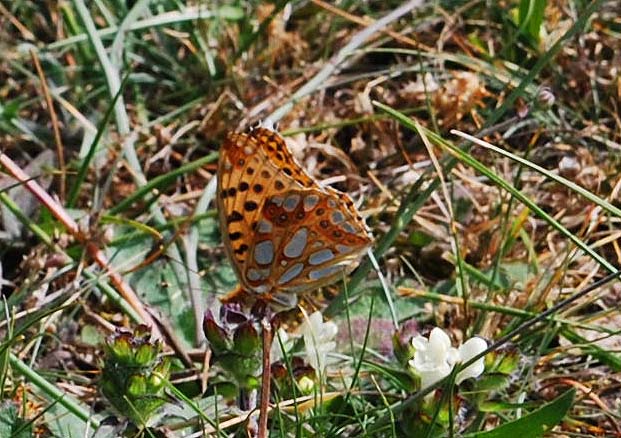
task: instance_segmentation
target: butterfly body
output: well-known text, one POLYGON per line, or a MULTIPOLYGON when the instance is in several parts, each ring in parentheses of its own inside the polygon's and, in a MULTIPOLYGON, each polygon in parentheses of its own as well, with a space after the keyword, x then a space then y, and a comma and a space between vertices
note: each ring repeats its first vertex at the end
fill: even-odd
POLYGON ((372 240, 351 199, 347 195, 329 187, 322 187, 297 163, 280 135, 265 128, 256 128, 248 133, 230 133, 221 147, 218 169, 218 206, 221 229, 226 250, 244 292, 289 306, 295 303, 298 295, 337 281, 356 266, 358 260, 370 245, 372 240))

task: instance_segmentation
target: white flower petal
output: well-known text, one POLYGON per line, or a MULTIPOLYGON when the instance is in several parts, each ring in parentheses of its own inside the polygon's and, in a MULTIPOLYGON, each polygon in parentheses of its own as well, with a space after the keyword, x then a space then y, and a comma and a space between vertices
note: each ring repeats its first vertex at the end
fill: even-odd
POLYGON ((434 328, 430 334, 429 339, 419 336, 412 339, 412 345, 416 351, 413 359, 409 363, 421 379, 421 387, 424 388, 435 383, 448 375, 451 371, 458 353, 456 349, 451 346, 450 338, 441 328, 434 328))
POLYGON ((318 311, 309 315, 302 326, 302 332, 305 334, 312 334, 318 336, 321 330, 321 327, 323 323, 323 319, 321 313, 318 311))
POLYGON ((306 318, 300 329, 304 339, 305 350, 307 362, 313 367, 318 375, 323 374, 326 364, 327 353, 335 350, 337 344, 333 341, 338 331, 338 327, 334 323, 329 321, 324 323, 322 314, 319 312, 315 312, 306 318))
POLYGON ((271 363, 276 362, 283 358, 285 353, 291 348, 291 344, 290 339, 288 334, 283 328, 279 328, 276 335, 273 340, 270 352, 271 363), (284 352, 281 347, 281 343, 284 348, 284 352))
POLYGON ((460 361, 460 354, 458 349, 451 346, 447 354, 447 362, 452 366, 456 364, 456 363, 460 361))
POLYGON ((415 350, 420 351, 424 351, 427 349, 428 343, 428 339, 420 335, 417 336, 413 338, 412 337, 411 343, 415 350))
POLYGON ((441 362, 445 360, 451 347, 451 343, 450 339, 446 333, 442 329, 435 327, 431 332, 429 337, 429 341, 428 350, 429 358, 435 362, 441 362))
POLYGON ((327 340, 330 339, 334 339, 336 336, 338 332, 338 328, 336 324, 331 321, 330 321, 323 323, 322 338, 327 340))
POLYGON ((419 370, 419 375, 421 379, 421 389, 423 389, 434 384, 435 383, 450 374, 452 367, 445 364, 442 366, 436 367, 432 369, 423 370, 419 370))
POLYGON ((481 353, 488 347, 487 342, 483 339, 479 337, 473 337, 465 342, 464 344, 459 347, 460 361, 464 362, 469 360, 481 353))
MULTIPOLYGON (((468 362, 469 360, 483 352, 487 347, 487 342, 481 338, 477 337, 474 337, 465 342, 464 344, 459 347, 459 358, 460 362, 468 362)), ((475 378, 481 375, 484 370, 484 357, 482 357, 465 369, 459 372, 456 377, 456 383, 459 384, 463 381, 469 378, 475 378)))

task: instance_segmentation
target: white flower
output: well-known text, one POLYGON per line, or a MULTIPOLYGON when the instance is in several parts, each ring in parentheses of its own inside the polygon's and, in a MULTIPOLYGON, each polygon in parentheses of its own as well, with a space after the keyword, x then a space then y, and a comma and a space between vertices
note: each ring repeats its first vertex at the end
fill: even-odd
MULTIPOLYGON (((432 330, 428 339, 420 335, 413 338, 412 342, 415 352, 413 359, 408 363, 421 378, 421 389, 428 387, 450 374, 456 363, 461 362, 466 362, 486 349, 488 344, 481 338, 472 338, 458 348, 453 347, 447 334, 441 329, 436 327, 432 330)), ((478 377, 484 370, 484 359, 480 358, 473 364, 458 373, 456 380, 457 384, 470 377, 478 377)))
POLYGON ((282 359, 291 349, 295 341, 295 336, 290 336, 281 326, 277 332, 273 339, 271 348, 270 353, 270 358, 272 363, 276 362, 282 359))
POLYGON ((430 334, 429 339, 419 335, 412 339, 412 344, 415 350, 414 358, 408 362, 421 378, 421 382, 422 388, 428 387, 436 382, 449 375, 456 361, 458 354, 458 350, 451 346, 450 340, 447 334, 442 330, 438 328, 434 328, 430 334))
POLYGON ((305 316, 305 322, 300 326, 300 331, 303 336, 307 361, 315 370, 319 377, 323 374, 326 364, 326 359, 327 353, 334 350, 336 346, 334 339, 338 331, 337 325, 329 321, 324 323, 321 312, 317 311, 309 316, 305 316))

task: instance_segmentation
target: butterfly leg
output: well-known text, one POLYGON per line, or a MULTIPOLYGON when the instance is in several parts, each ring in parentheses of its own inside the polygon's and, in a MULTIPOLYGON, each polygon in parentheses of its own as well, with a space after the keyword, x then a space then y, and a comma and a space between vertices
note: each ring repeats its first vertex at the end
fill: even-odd
POLYGON ((249 293, 240 286, 242 285, 238 285, 237 288, 228 293, 224 296, 219 299, 223 304, 238 303, 243 305, 254 301, 254 297, 249 293))

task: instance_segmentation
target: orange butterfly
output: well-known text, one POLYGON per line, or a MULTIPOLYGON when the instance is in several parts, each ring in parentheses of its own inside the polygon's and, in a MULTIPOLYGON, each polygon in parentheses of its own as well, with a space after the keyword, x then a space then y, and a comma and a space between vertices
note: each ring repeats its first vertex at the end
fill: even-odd
POLYGON ((294 158, 280 135, 266 128, 256 128, 248 133, 229 133, 220 151, 217 198, 221 230, 226 250, 240 283, 240 290, 288 308, 295 306, 298 295, 335 282, 357 266, 359 258, 371 246, 372 240, 363 221, 349 196, 330 187, 323 187, 303 170, 294 158))

